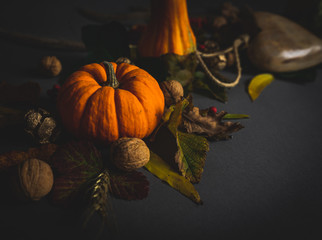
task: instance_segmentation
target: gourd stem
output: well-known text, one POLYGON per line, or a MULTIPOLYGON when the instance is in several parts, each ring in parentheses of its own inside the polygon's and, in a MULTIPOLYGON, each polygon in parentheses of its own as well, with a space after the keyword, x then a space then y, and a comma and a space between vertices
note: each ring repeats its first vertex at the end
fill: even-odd
POLYGON ((105 67, 107 75, 107 79, 106 83, 102 84, 105 86, 109 86, 115 89, 118 88, 119 84, 119 81, 117 79, 115 74, 113 65, 109 62, 105 61, 103 63, 105 67))
POLYGON ((233 46, 223 51, 217 52, 210 54, 205 55, 198 51, 196 51, 196 55, 202 67, 205 71, 208 76, 218 85, 222 87, 233 87, 237 85, 238 84, 241 77, 241 70, 242 72, 240 61, 238 50, 238 47, 243 44, 247 44, 249 40, 249 36, 247 35, 242 35, 242 36, 238 38, 234 41, 233 46), (223 53, 227 53, 231 51, 235 51, 234 52, 236 59, 236 63, 238 72, 235 81, 234 81, 230 83, 223 82, 214 76, 206 65, 202 58, 203 57, 214 57, 219 55, 223 53))

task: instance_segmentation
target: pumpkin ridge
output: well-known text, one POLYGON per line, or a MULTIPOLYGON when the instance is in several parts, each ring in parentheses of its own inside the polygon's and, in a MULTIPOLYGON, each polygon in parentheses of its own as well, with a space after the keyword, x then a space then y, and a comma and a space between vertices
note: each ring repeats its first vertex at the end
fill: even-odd
POLYGON ((77 85, 81 82, 86 82, 86 81, 90 83, 91 82, 94 80, 95 84, 96 82, 89 73, 85 71, 78 70, 72 74, 67 79, 63 84, 60 90, 58 96, 57 101, 58 103, 60 99, 65 93, 70 91, 67 91, 73 88, 71 86, 75 87, 77 85), (89 74, 84 76, 82 74, 89 74))
MULTIPOLYGON (((100 87, 95 91, 88 97, 85 105, 83 109, 83 112, 81 114, 79 126, 79 128, 82 128, 83 125, 85 120, 86 120, 86 117, 84 116, 87 111, 88 107, 89 109, 89 105, 91 102, 91 98, 93 98, 98 91, 102 89, 102 87, 100 87)), ((79 129, 77 129, 77 132, 79 132, 79 129)), ((88 133, 87 134, 88 136, 88 133)))
POLYGON ((117 110, 118 121, 119 137, 136 137, 141 138, 147 135, 147 129, 141 126, 148 126, 148 120, 144 117, 146 116, 144 108, 139 100, 132 92, 125 89, 115 89, 115 105, 117 110), (142 109, 141 111, 137 112, 138 108, 142 109), (145 115, 143 117, 140 113, 145 115), (128 114, 124 114, 124 110, 126 113, 128 114))
MULTIPOLYGON (((143 84, 144 84, 144 86, 148 88, 149 91, 154 92, 154 99, 156 96, 161 97, 161 94, 159 94, 160 92, 155 89, 156 85, 160 85, 155 81, 151 81, 151 79, 145 75, 136 75, 129 78, 128 76, 128 79, 132 79, 131 80, 130 82, 129 80, 123 83, 122 88, 123 89, 130 91, 131 89, 126 86, 129 84, 131 84, 131 82, 136 80, 137 81, 143 84), (144 78, 147 81, 143 81, 140 79, 144 78), (137 80, 137 78, 138 76, 140 80, 137 80), (153 86, 152 86, 148 84, 153 84, 153 86), (157 83, 155 84, 153 83, 157 83)), ((163 95, 162 96, 163 98, 163 95)))
POLYGON ((100 64, 96 63, 91 63, 93 64, 88 64, 80 68, 79 71, 83 71, 91 75, 93 80, 99 84, 104 82, 107 81, 106 69, 100 64))
POLYGON ((115 93, 115 89, 111 87, 103 87, 102 90, 102 96, 100 96, 100 100, 103 101, 103 106, 105 105, 103 100, 109 100, 107 104, 103 110, 103 116, 104 116, 101 127, 103 131, 99 131, 99 136, 100 140, 105 141, 103 140, 107 139, 112 142, 113 141, 117 140, 119 136, 117 117, 116 108, 114 98, 115 93), (110 93, 111 95, 113 91, 113 97, 110 97, 110 93), (114 121, 116 118, 116 122, 114 121))
POLYGON ((70 87, 70 85, 77 83, 81 82, 79 81, 95 82, 97 85, 97 83, 92 77, 92 75, 85 71, 83 71, 77 70, 77 71, 73 73, 70 77, 68 77, 66 81, 63 83, 62 88, 61 90, 63 91, 70 87), (88 74, 84 76, 83 75, 83 74, 88 74))
POLYGON ((119 113, 120 109, 119 111, 120 107, 119 109, 120 105, 119 107, 120 103, 117 100, 117 96, 119 91, 118 90, 117 88, 114 93, 114 97, 115 109, 117 121, 117 124, 119 133, 119 137, 121 137, 121 132, 120 134, 119 128, 121 124, 121 119, 120 121, 121 114, 119 113))
MULTIPOLYGON (((130 92, 137 98, 141 105, 144 111, 145 118, 148 119, 151 119, 149 118, 148 118, 149 112, 150 111, 146 106, 146 104, 144 104, 142 97, 138 96, 132 91, 130 92)), ((145 121, 147 122, 148 128, 147 133, 144 135, 146 135, 150 132, 153 127, 153 122, 152 124, 150 120, 145 121)), ((139 83, 144 84, 143 82, 139 82, 139 83)))
MULTIPOLYGON (((62 88, 62 89, 59 93, 58 97, 59 99, 67 93, 71 92, 69 90, 73 88, 77 85, 79 84, 79 82, 75 82, 70 85, 66 87, 62 88)), ((96 84, 92 83, 94 84, 87 85, 87 87, 91 86, 93 87, 98 85, 96 84)))
MULTIPOLYGON (((80 126, 76 127, 80 122, 80 118, 76 119, 79 121, 75 121, 75 112, 77 113, 77 111, 72 111, 71 110, 75 109, 77 105, 80 105, 82 101, 80 101, 84 95, 85 90, 88 88, 88 85, 84 85, 82 86, 77 88, 74 92, 70 93, 71 92, 64 92, 70 94, 59 101, 59 109, 62 120, 67 124, 73 133, 77 133, 79 127, 80 126), (71 112, 71 116, 67 116, 70 115, 70 110, 71 112)), ((96 86, 97 88, 97 85, 93 86, 95 87, 96 86)))
MULTIPOLYGON (((123 84, 123 89, 127 90, 133 94, 138 99, 142 106, 144 110, 145 114, 148 118, 148 128, 149 128, 148 132, 151 133, 153 130, 155 126, 155 120, 149 120, 155 118, 155 116, 159 119, 160 119, 162 114, 160 116, 159 112, 163 113, 164 101, 164 97, 161 90, 161 88, 158 92, 155 87, 151 86, 151 82, 146 76, 142 76, 141 76, 140 80, 127 81, 127 82, 123 84), (149 100, 152 99, 158 99, 159 104, 153 103, 149 100), (144 92, 145 97, 143 97, 142 92, 144 92), (141 80, 144 77, 145 81, 141 80), (140 85, 142 86, 137 86, 140 85)), ((132 79, 137 77, 136 76, 132 76, 132 79)), ((153 81, 157 84, 156 80, 153 81)))
POLYGON ((126 63, 122 63, 118 65, 117 64, 116 74, 115 72, 117 79, 118 79, 120 83, 122 83, 124 79, 124 76, 128 73, 134 70, 138 70, 139 68, 137 66, 130 64, 126 63))

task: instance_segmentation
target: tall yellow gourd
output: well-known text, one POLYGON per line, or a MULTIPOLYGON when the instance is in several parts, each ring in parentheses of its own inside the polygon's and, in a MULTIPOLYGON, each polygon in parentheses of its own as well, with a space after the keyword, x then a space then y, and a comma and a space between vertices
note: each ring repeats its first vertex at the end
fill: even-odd
POLYGON ((169 53, 173 53, 179 55, 186 55, 196 51, 196 40, 189 21, 186 0, 151 0, 151 19, 146 31, 143 35, 139 44, 139 52, 142 57, 157 57, 169 53))

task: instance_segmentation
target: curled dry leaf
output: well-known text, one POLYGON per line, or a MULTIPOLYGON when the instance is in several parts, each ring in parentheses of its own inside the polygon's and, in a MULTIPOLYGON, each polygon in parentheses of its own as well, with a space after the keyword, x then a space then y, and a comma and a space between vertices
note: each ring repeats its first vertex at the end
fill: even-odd
POLYGON ((149 182, 143 173, 136 171, 127 172, 115 171, 111 171, 110 176, 110 188, 111 193, 114 197, 126 200, 140 200, 146 198, 148 194, 149 190, 149 182))
POLYGON ((230 134, 238 131, 244 127, 238 122, 222 121, 224 117, 227 113, 224 111, 214 114, 208 114, 207 111, 201 110, 197 107, 191 107, 193 108, 187 109, 183 112, 183 116, 182 127, 189 133, 193 133, 204 136, 210 140, 223 140, 231 138, 230 134))
POLYGON ((67 206, 73 201, 75 196, 78 195, 83 186, 90 180, 101 172, 103 167, 103 164, 100 151, 95 147, 93 143, 85 141, 72 141, 60 146, 52 157, 52 161, 51 164, 55 174, 55 180, 51 194, 51 200, 54 205, 67 206))

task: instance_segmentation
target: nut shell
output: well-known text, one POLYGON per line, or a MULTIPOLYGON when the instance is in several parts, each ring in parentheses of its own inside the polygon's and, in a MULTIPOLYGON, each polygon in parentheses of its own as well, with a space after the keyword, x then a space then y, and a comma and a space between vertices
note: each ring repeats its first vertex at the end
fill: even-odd
POLYGON ((165 105, 169 107, 170 106, 173 104, 175 104, 181 100, 183 98, 184 94, 184 90, 180 82, 179 82, 175 80, 167 80, 169 81, 164 81, 160 83, 160 87, 164 95, 165 101, 165 105))
POLYGON ((119 139, 112 144, 111 149, 112 160, 115 166, 120 169, 126 171, 131 171, 142 167, 149 161, 150 157, 150 153, 149 149, 143 140, 136 138, 128 138, 124 137, 119 139))
POLYGON ((50 77, 54 77, 60 74, 61 70, 62 70, 62 66, 60 61, 57 57, 53 56, 46 56, 42 58, 41 61, 40 65, 43 72, 45 74, 50 77))
POLYGON ((45 110, 41 108, 37 108, 39 109, 32 109, 27 112, 24 117, 25 121, 25 132, 31 136, 37 143, 41 144, 45 144, 54 142, 59 135, 60 133, 60 128, 59 128, 55 119, 50 113, 45 110))
POLYGON ((41 160, 33 158, 35 159, 30 159, 22 163, 18 168, 18 172, 19 186, 25 198, 36 201, 47 195, 51 191, 53 184, 53 179, 54 179, 52 170, 50 166, 45 162, 41 160))

